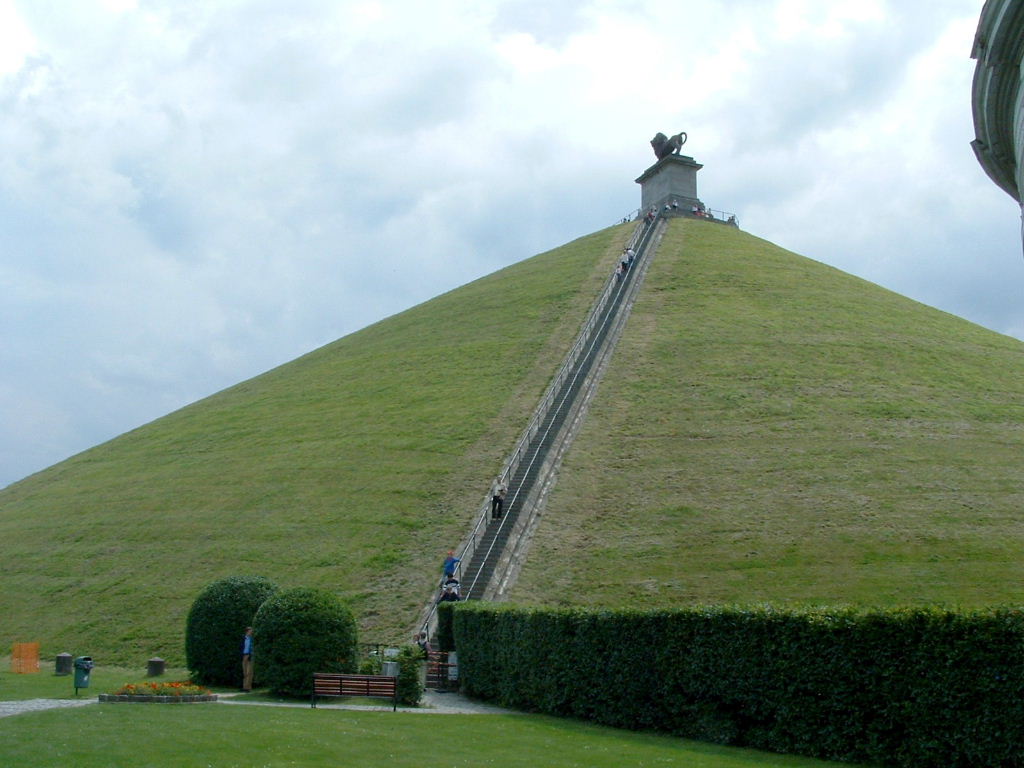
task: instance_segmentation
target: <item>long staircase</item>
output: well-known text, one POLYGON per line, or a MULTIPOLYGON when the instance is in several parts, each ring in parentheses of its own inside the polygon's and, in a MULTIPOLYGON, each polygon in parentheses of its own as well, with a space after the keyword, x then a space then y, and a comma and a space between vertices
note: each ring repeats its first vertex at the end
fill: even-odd
MULTIPOLYGON (((545 394, 500 476, 507 484, 508 489, 502 517, 491 521, 489 494, 480 510, 475 527, 459 551, 462 599, 492 599, 511 569, 511 552, 524 532, 540 491, 581 404, 596 383, 596 377, 589 375, 611 351, 618 329, 622 327, 641 278, 646 269, 664 224, 660 217, 652 221, 640 221, 627 246, 635 252, 634 264, 623 274, 613 274, 595 303, 577 339, 545 394)), ((436 594, 426 608, 422 629, 433 637, 436 622, 436 594)))

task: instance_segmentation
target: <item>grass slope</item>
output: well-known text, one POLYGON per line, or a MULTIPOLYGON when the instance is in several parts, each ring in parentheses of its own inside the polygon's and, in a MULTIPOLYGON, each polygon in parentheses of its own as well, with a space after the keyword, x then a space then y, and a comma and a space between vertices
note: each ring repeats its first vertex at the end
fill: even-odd
POLYGON ((564 464, 513 599, 526 602, 650 606, 714 602, 845 603, 876 606, 931 603, 970 606, 1024 601, 1024 475, 1024 345, 733 229, 701 222, 672 222, 579 438, 564 464))
POLYGON ((91 655, 100 663, 138 664, 153 655, 182 663, 184 616, 199 589, 227 574, 262 574, 285 586, 318 586, 336 591, 352 605, 367 641, 407 640, 419 609, 433 587, 445 551, 461 539, 497 470, 557 367, 631 229, 617 226, 508 268, 351 335, 288 364, 137 429, 0 491, 0 537, 6 549, 0 578, 0 643, 40 640, 44 657, 63 651, 91 655))

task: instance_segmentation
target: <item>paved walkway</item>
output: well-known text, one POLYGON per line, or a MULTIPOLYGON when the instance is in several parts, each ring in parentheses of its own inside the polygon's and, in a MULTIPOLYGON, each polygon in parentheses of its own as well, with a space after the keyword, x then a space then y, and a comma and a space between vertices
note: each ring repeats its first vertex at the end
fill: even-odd
MULTIPOLYGON (((397 711, 426 714, 507 714, 512 711, 492 705, 471 700, 458 693, 442 693, 429 690, 424 693, 421 706, 416 708, 406 707, 399 707, 397 711)), ((31 712, 60 708, 77 707, 98 703, 98 699, 94 695, 77 699, 37 699, 14 701, 0 701, 0 718, 31 712)), ((252 706, 310 708, 309 702, 270 702, 242 699, 234 700, 238 694, 220 694, 217 702, 237 706, 252 706)), ((318 704, 318 708, 360 711, 391 711, 392 707, 384 705, 367 705, 325 702, 318 704)))
POLYGON ((0 718, 30 712, 41 711, 58 708, 77 707, 97 703, 98 699, 94 696, 77 699, 37 699, 14 701, 0 701, 0 718))
MULTIPOLYGON (((426 714, 509 714, 513 711, 496 706, 472 700, 458 693, 442 693, 429 690, 424 692, 420 707, 398 707, 399 712, 426 714)), ((234 699, 239 694, 220 694, 218 702, 238 706, 257 706, 310 708, 309 702, 275 702, 255 701, 244 699, 234 699)), ((340 703, 327 701, 318 701, 317 708, 359 711, 392 711, 392 707, 387 705, 340 703)))

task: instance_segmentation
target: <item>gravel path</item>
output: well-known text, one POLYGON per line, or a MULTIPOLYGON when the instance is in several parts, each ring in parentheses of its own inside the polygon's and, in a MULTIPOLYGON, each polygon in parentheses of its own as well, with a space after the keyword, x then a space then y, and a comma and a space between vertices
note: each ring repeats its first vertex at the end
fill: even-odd
MULTIPOLYGON (((458 693, 441 693, 429 690, 424 692, 421 707, 399 707, 398 712, 404 712, 426 714, 509 714, 513 711, 496 706, 472 700, 458 693)), ((310 708, 310 704, 302 702, 269 702, 249 701, 244 699, 234 700, 234 694, 221 694, 217 702, 233 705, 244 706, 294 707, 310 708)), ((355 711, 392 711, 392 707, 385 705, 365 705, 346 703, 332 703, 329 699, 317 703, 317 708, 330 709, 339 709, 355 711)))
MULTIPOLYGON (((471 700, 458 693, 441 693, 433 691, 425 691, 421 706, 416 708, 399 707, 397 711, 426 714, 508 714, 512 711, 496 706, 471 700)), ((31 712, 60 708, 77 707, 98 703, 97 697, 92 697, 77 699, 36 699, 16 701, 0 701, 0 718, 31 712)), ((219 694, 218 702, 238 706, 255 706, 309 708, 310 704, 302 702, 269 702, 249 701, 244 699, 234 700, 235 694, 219 694)), ((332 703, 328 701, 319 703, 317 708, 359 711, 391 711, 392 707, 384 705, 364 705, 345 703, 332 703)))
POLYGON ((29 712, 41 711, 58 708, 77 707, 97 703, 97 697, 90 697, 79 699, 37 699, 14 701, 0 701, 0 717, 6 717, 29 712))

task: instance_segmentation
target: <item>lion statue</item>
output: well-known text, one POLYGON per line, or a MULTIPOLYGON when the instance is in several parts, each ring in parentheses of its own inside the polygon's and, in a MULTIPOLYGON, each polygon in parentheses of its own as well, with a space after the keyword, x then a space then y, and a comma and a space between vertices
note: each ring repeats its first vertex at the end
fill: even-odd
POLYGON ((658 132, 650 143, 659 161, 671 154, 680 154, 681 148, 687 139, 687 135, 684 131, 670 137, 666 137, 664 133, 658 132))

